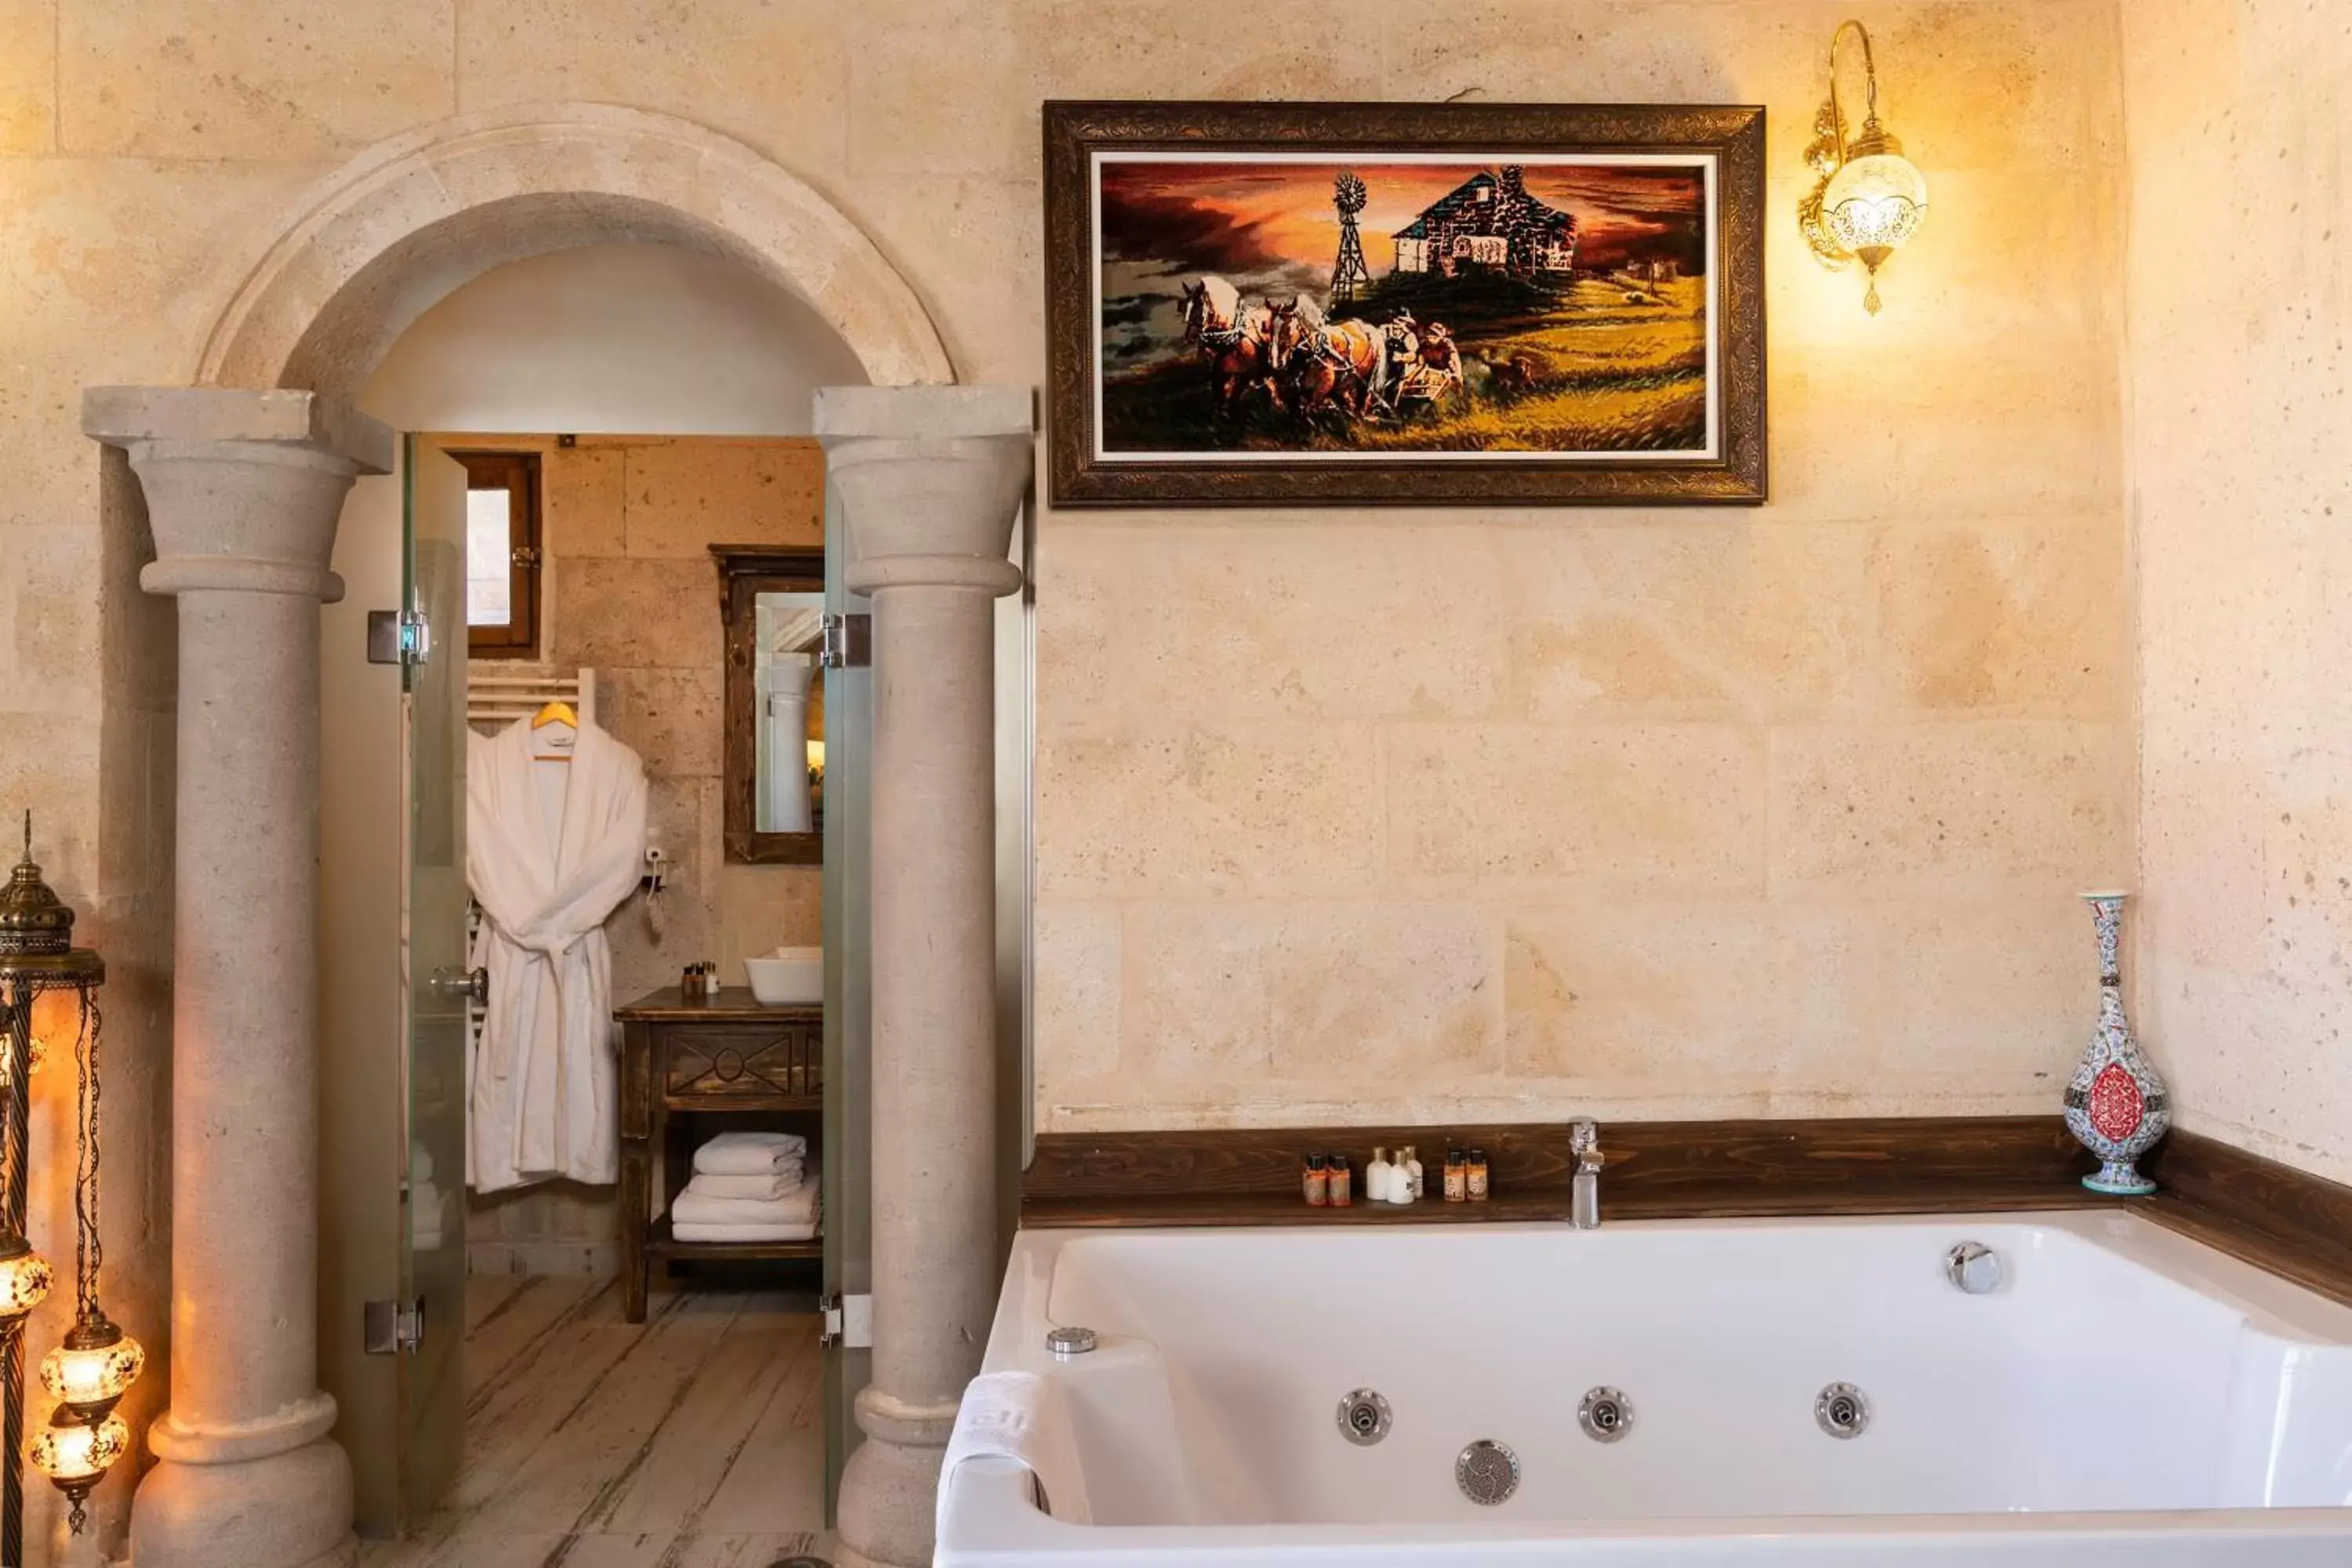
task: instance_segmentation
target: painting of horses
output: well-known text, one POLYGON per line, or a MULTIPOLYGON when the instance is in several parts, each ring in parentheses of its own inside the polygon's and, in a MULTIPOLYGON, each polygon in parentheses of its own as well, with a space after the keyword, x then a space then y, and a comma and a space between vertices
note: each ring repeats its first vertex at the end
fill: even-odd
POLYGON ((1059 504, 1349 501, 1761 500, 1760 111, 1489 106, 1047 105, 1055 496, 1059 504))

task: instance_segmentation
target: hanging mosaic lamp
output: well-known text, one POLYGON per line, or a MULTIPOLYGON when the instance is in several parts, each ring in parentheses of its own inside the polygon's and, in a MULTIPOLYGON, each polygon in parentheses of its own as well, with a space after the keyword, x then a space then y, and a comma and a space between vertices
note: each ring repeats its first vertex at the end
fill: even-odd
POLYGON ((0 1236, 0 1321, 20 1320, 46 1299, 53 1282, 52 1266, 20 1236, 0 1236))
POLYGON ((52 1414, 48 1426, 28 1443, 25 1458, 68 1500, 70 1527, 78 1534, 87 1523, 86 1500, 106 1474, 129 1451, 131 1437, 127 1424, 111 1414, 95 1424, 81 1421, 68 1406, 60 1405, 52 1414))
MULTIPOLYGON (((113 1410, 144 1368, 144 1349, 110 1320, 98 1300, 103 1251, 99 1228, 100 987, 106 967, 96 952, 72 947, 73 911, 47 887, 31 856, 31 823, 27 814, 25 857, 0 894, 0 1002, 5 1003, 8 1113, 9 1225, 21 1230, 25 1175, 24 1090, 17 1070, 30 1071, 36 1043, 60 1049, 69 1031, 77 1075, 74 1199, 76 1218, 76 1321, 62 1343, 44 1357, 38 1371, 43 1387, 58 1401, 45 1427, 26 1443, 21 1457, 67 1495, 74 1531, 83 1529, 88 1494, 130 1447, 130 1432, 113 1410)), ((0 1321, 30 1310, 50 1287, 50 1268, 16 1236, 0 1239, 0 1321)), ((17 1347, 7 1363, 8 1397, 21 1399, 21 1326, 17 1347)))

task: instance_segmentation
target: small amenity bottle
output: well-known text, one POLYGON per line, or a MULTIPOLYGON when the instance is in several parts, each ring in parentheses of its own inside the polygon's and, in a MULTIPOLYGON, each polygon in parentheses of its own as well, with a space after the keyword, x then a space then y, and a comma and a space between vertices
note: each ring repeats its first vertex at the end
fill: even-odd
POLYGON ((1470 1201, 1480 1202, 1486 1201, 1490 1194, 1488 1167, 1486 1153, 1482 1149, 1474 1148, 1469 1150, 1466 1170, 1467 1194, 1470 1201))
POLYGON ((1366 1168, 1364 1174, 1364 1198, 1367 1203, 1386 1203, 1391 1201, 1391 1180, 1395 1167, 1387 1160, 1385 1148, 1376 1147, 1372 1161, 1366 1168))
POLYGON ((1424 1175, 1423 1164, 1417 1158, 1417 1149, 1413 1146, 1406 1146, 1403 1152, 1402 1167, 1406 1175, 1405 1202, 1419 1201, 1424 1194, 1424 1175))
POLYGON ((1466 1168, 1462 1152, 1457 1148, 1448 1147, 1444 1168, 1444 1199, 1449 1203, 1459 1203, 1466 1201, 1468 1194, 1466 1168))
POLYGON ((1328 1173, 1325 1156, 1319 1153, 1307 1155, 1303 1174, 1303 1194, 1305 1201, 1309 1206, 1327 1206, 1328 1203, 1328 1173))
POLYGON ((1327 1182, 1328 1206, 1342 1207, 1352 1206, 1352 1176, 1349 1158, 1343 1154, 1336 1154, 1329 1157, 1327 1182))

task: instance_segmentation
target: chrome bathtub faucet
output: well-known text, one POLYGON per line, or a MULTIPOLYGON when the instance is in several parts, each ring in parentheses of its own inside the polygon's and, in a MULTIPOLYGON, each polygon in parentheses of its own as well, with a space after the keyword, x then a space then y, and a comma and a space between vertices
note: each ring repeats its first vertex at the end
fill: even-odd
POLYGON ((1571 1223, 1575 1228, 1596 1229, 1600 1224, 1599 1177, 1605 1162, 1599 1146, 1599 1129, 1592 1120, 1580 1120, 1572 1124, 1570 1147, 1577 1163, 1572 1182, 1571 1223))

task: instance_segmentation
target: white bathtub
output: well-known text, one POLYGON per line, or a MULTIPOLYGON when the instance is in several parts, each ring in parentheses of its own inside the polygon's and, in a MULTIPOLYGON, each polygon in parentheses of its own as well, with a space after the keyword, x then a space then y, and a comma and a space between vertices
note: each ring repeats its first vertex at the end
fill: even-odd
POLYGON ((985 1366, 1038 1370, 1067 1391, 1093 1523, 1074 1525, 1039 1511, 1026 1474, 1000 1460, 968 1461, 946 1479, 940 1568, 1117 1568, 1120 1565, 1572 1565, 2001 1564, 2003 1568, 2347 1568, 2352 1547, 2352 1312, 2123 1212, 2021 1217, 1620 1223, 1590 1233, 1539 1225, 1023 1233, 1013 1251, 985 1366), (1482 1507, 1456 1487, 1455 1456, 1478 1438, 1515 1450, 1522 1479, 1508 1500, 1482 1507), (1972 1297, 1944 1278, 1946 1249, 1969 1238, 1995 1248, 2007 1268, 2001 1289, 1972 1297), (1374 1446, 1350 1444, 1337 1425, 1341 1397, 1368 1386, 1391 1403, 1391 1429, 1374 1446), (1580 1429, 1578 1404, 1597 1384, 1622 1390, 1634 1412, 1622 1440, 1603 1445, 1580 1429), (1816 1397, 1832 1382, 1856 1384, 1872 1408, 1866 1430, 1841 1441, 1816 1422, 1816 1397), (1093 1327, 1102 1348, 1055 1363, 1043 1338, 1056 1324, 1093 1327))

